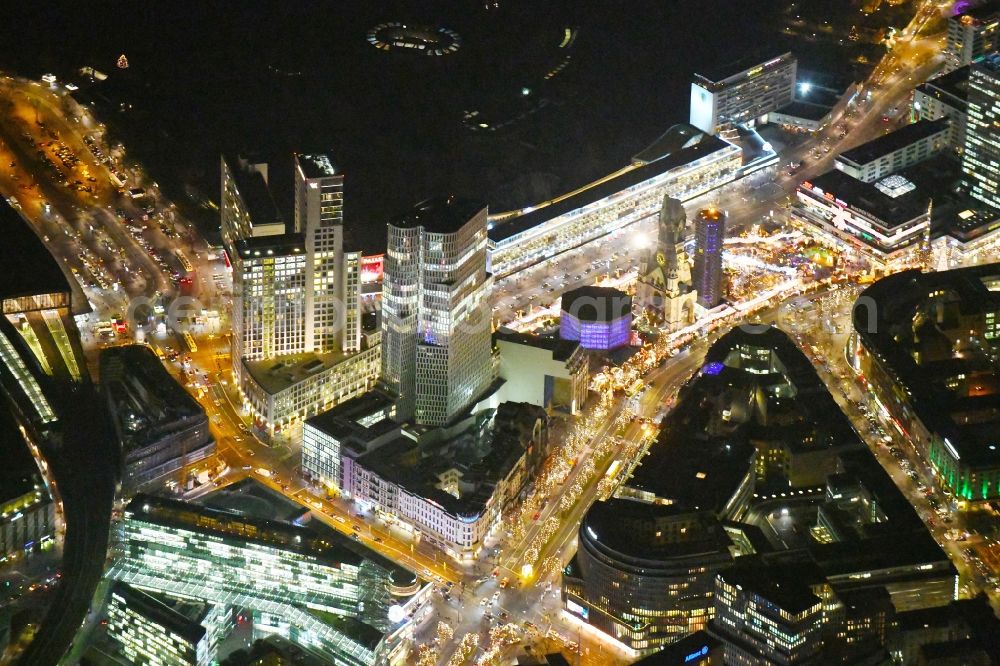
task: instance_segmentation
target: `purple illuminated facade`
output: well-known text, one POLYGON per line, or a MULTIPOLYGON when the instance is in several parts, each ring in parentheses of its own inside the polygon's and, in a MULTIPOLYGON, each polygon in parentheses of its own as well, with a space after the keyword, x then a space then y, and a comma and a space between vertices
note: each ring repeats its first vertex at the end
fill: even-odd
POLYGON ((713 208, 700 210, 695 219, 695 252, 692 276, 699 304, 708 309, 715 308, 723 299, 723 248, 726 226, 726 213, 713 208))
POLYGON ((565 340, 578 341, 585 350, 611 350, 629 344, 632 319, 632 300, 630 296, 616 289, 595 287, 584 287, 564 294, 562 301, 560 321, 560 337, 565 340))

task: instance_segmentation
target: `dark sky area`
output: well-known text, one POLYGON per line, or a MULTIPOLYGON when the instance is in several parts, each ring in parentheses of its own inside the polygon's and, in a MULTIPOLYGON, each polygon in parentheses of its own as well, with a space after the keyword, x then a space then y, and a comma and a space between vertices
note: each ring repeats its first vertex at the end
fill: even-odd
POLYGON ((92 91, 102 118, 110 122, 174 197, 183 200, 185 191, 217 198, 219 152, 252 151, 272 161, 272 186, 281 206, 291 206, 291 151, 328 150, 346 173, 346 214, 364 246, 382 243, 385 219, 430 195, 453 192, 486 200, 494 211, 530 204, 596 178, 621 165, 674 123, 687 120, 690 73, 737 59, 750 49, 776 51, 790 46, 774 34, 785 4, 768 0, 630 0, 626 3, 567 0, 500 0, 498 9, 466 0, 374 1, 336 0, 208 2, 51 2, 44 9, 22 2, 8 8, 0 33, 0 68, 34 77, 48 71, 64 77, 86 64, 112 75, 92 91), (440 57, 377 50, 366 39, 369 29, 386 21, 450 28, 462 39, 457 53, 440 57), (131 64, 124 72, 113 65, 122 52, 131 64), (483 132, 476 121, 485 120, 501 129, 483 132), (112 111, 123 100, 133 104, 128 112, 112 111), (567 27, 575 37, 564 46, 567 27))

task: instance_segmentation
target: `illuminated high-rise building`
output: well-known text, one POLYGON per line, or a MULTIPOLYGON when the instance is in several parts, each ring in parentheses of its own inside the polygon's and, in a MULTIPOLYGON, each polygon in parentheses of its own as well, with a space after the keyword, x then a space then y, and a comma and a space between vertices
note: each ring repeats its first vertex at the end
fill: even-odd
POLYGON ((305 350, 306 299, 307 266, 304 237, 300 234, 286 232, 285 225, 267 187, 267 165, 251 163, 244 159, 237 159, 230 165, 224 157, 221 162, 222 188, 221 223, 224 247, 233 267, 234 302, 232 315, 233 333, 232 352, 234 372, 239 377, 243 360, 257 360, 284 354, 298 353, 305 350))
POLYGON ((709 134, 716 134, 726 124, 753 124, 757 119, 786 105, 793 101, 797 70, 797 60, 790 52, 763 61, 758 57, 747 57, 707 73, 696 73, 691 84, 689 123, 709 134))
POLYGON ((388 225, 388 240, 383 283, 382 313, 383 331, 383 380, 398 397, 397 418, 404 420, 414 416, 417 423, 425 425, 446 425, 483 396, 495 377, 491 346, 491 313, 488 300, 491 277, 486 273, 487 208, 479 203, 452 197, 427 200, 388 225))
POLYGON ((268 440, 305 418, 372 387, 381 364, 378 340, 362 342, 360 297, 361 275, 361 252, 344 249, 343 198, 343 177, 326 154, 297 154, 294 166, 295 194, 294 223, 287 228, 268 189, 266 164, 254 164, 244 159, 222 160, 222 196, 221 215, 223 244, 232 264, 234 285, 232 359, 234 375, 257 433, 268 440))
POLYGON ((998 45, 997 38, 1000 34, 997 29, 1000 24, 1000 3, 992 0, 978 7, 967 10, 948 19, 948 29, 945 51, 946 65, 950 71, 971 63, 996 49, 998 45))
POLYGON ((295 230, 305 237, 307 270, 306 287, 306 348, 317 352, 340 351, 357 351, 360 347, 360 252, 344 251, 343 194, 344 177, 327 154, 296 154, 295 159, 295 230))
POLYGON ((994 53, 973 64, 970 69, 968 92, 968 116, 966 129, 965 148, 962 158, 962 168, 965 181, 973 197, 995 208, 1000 208, 1000 54, 994 53))
POLYGON ((708 309, 716 306, 724 299, 723 249, 727 216, 724 211, 714 208, 700 210, 695 220, 695 251, 693 277, 693 283, 698 295, 698 303, 708 309))

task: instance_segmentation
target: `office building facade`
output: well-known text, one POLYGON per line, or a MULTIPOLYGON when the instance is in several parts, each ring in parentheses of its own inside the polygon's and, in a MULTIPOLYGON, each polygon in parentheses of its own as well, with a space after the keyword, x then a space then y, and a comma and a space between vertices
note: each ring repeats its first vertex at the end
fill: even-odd
POLYGON ((838 155, 835 161, 835 167, 850 176, 863 182, 872 183, 900 170, 918 163, 947 147, 951 134, 950 119, 941 118, 931 121, 919 121, 877 138, 838 155))
POLYGON ((296 154, 294 161, 294 221, 287 229, 268 189, 266 164, 254 164, 242 158, 222 159, 222 232, 224 247, 232 264, 234 288, 232 358, 234 376, 257 433, 268 441, 294 422, 370 386, 375 374, 368 371, 369 361, 379 354, 361 333, 361 252, 345 249, 343 210, 343 176, 327 154, 296 154), (302 372, 284 371, 283 376, 299 374, 300 386, 266 376, 276 364, 287 370, 297 365, 302 372), (359 372, 356 377, 341 381, 341 371, 359 372))
POLYGON ((100 357, 100 381, 102 394, 111 416, 121 453, 121 477, 123 491, 128 494, 165 480, 171 474, 214 453, 216 444, 210 433, 208 419, 203 409, 179 383, 170 375, 150 348, 144 345, 126 345, 102 350, 100 357))
POLYGON ((700 210, 695 219, 695 252, 692 278, 694 289, 697 293, 697 301, 703 308, 710 309, 720 304, 724 298, 723 247, 725 236, 727 214, 720 210, 711 208, 700 210))
POLYGON ((0 572, 22 563, 24 559, 54 544, 56 525, 55 506, 45 485, 27 442, 16 422, 9 412, 6 404, 0 403, 0 457, 3 461, 3 467, 0 471, 0 572))
POLYGON ((948 148, 957 153, 964 152, 968 112, 967 98, 970 67, 967 65, 949 73, 930 80, 915 88, 912 106, 914 114, 919 120, 932 121, 947 117, 950 121, 949 125, 948 148))
POLYGON ((224 156, 221 161, 222 189, 221 223, 224 248, 232 265, 234 290, 232 354, 234 375, 240 377, 240 359, 254 360, 305 351, 307 265, 304 239, 301 234, 285 233, 285 226, 268 189, 266 164, 253 164, 241 158, 233 159, 231 165, 224 156))
POLYGON ((812 591, 806 581, 783 575, 774 570, 763 572, 737 566, 716 575, 714 596, 715 604, 714 634, 725 642, 725 663, 740 666, 755 666, 759 664, 782 666, 811 663, 822 648, 823 600, 812 591))
POLYGON ((114 561, 107 575, 117 581, 162 593, 198 598, 207 602, 251 609, 256 613, 275 615, 292 627, 303 644, 335 662, 352 666, 368 666, 382 662, 390 651, 381 630, 359 619, 366 592, 358 577, 366 561, 352 551, 324 540, 311 530, 291 524, 251 518, 241 514, 140 494, 127 505, 113 546, 114 561))
POLYGON ((343 215, 344 176, 337 170, 329 154, 296 154, 295 159, 295 230, 305 238, 308 275, 306 286, 306 349, 319 352, 341 351, 350 352, 360 349, 360 253, 345 251, 343 215))
POLYGON ((388 224, 388 244, 383 282, 382 313, 383 337, 382 378, 398 397, 397 418, 414 418, 418 424, 438 426, 451 422, 481 397, 495 378, 491 346, 490 276, 486 273, 487 213, 484 205, 451 197, 424 201, 409 213, 388 224))
POLYGON ((839 170, 832 170, 809 181, 802 181, 797 190, 797 200, 790 217, 822 242, 840 247, 849 246, 876 267, 912 263, 919 260, 930 230, 930 198, 902 174, 893 174, 872 184, 858 180, 839 170))
POLYGON ((797 59, 789 52, 762 62, 741 62, 711 74, 696 74, 691 84, 690 103, 690 124, 709 134, 716 134, 724 124, 751 124, 757 119, 793 102, 797 68, 797 59))
POLYGON ((112 586, 107 611, 107 633, 109 638, 119 645, 121 652, 131 663, 164 666, 208 666, 218 662, 217 655, 218 644, 231 627, 232 610, 225 606, 152 594, 117 581, 112 586))
POLYGON ((546 457, 548 449, 547 415, 539 406, 506 402, 498 406, 493 414, 484 409, 466 426, 417 432, 392 421, 394 402, 390 396, 374 392, 342 404, 308 421, 302 431, 303 474, 314 486, 355 501, 364 511, 373 510, 380 518, 437 546, 455 559, 472 560, 482 552, 485 537, 498 527, 503 510, 521 494, 546 457))
POLYGON ((374 343, 354 353, 298 354, 243 363, 241 386, 245 406, 260 431, 270 437, 283 433, 292 426, 341 402, 357 396, 373 388, 381 371, 381 346, 374 343))
POLYGON ((1000 500, 1000 458, 994 438, 999 422, 994 409, 998 378, 989 361, 1000 345, 1000 264, 986 265, 934 273, 902 272, 886 277, 865 290, 853 315, 852 355, 856 370, 864 375, 886 417, 897 420, 917 451, 929 462, 938 483, 963 503, 1000 500))
POLYGON ((494 343, 500 355, 500 377, 505 381, 501 390, 503 401, 524 402, 548 409, 576 414, 581 410, 586 400, 589 383, 589 363, 583 347, 577 343, 529 335, 502 329, 495 334, 494 343))
POLYGON ((965 148, 962 158, 962 167, 964 180, 972 196, 993 208, 1000 209, 1000 54, 992 54, 974 63, 970 66, 968 101, 968 118, 966 132, 965 148))

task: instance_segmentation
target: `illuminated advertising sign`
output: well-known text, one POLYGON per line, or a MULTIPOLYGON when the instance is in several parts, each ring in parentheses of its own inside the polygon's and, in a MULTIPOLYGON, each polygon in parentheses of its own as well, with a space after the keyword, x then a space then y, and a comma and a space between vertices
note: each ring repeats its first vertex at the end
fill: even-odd
POLYGON ((576 603, 572 599, 567 599, 566 602, 568 610, 578 615, 584 619, 589 619, 589 609, 586 608, 576 603))
POLYGON ((384 263, 384 254, 369 256, 362 256, 361 261, 361 280, 362 284, 368 284, 382 281, 383 277, 384 263))
POLYGON ((696 651, 689 654, 685 657, 684 662, 687 663, 700 659, 708 654, 708 645, 701 647, 701 649, 696 651))

